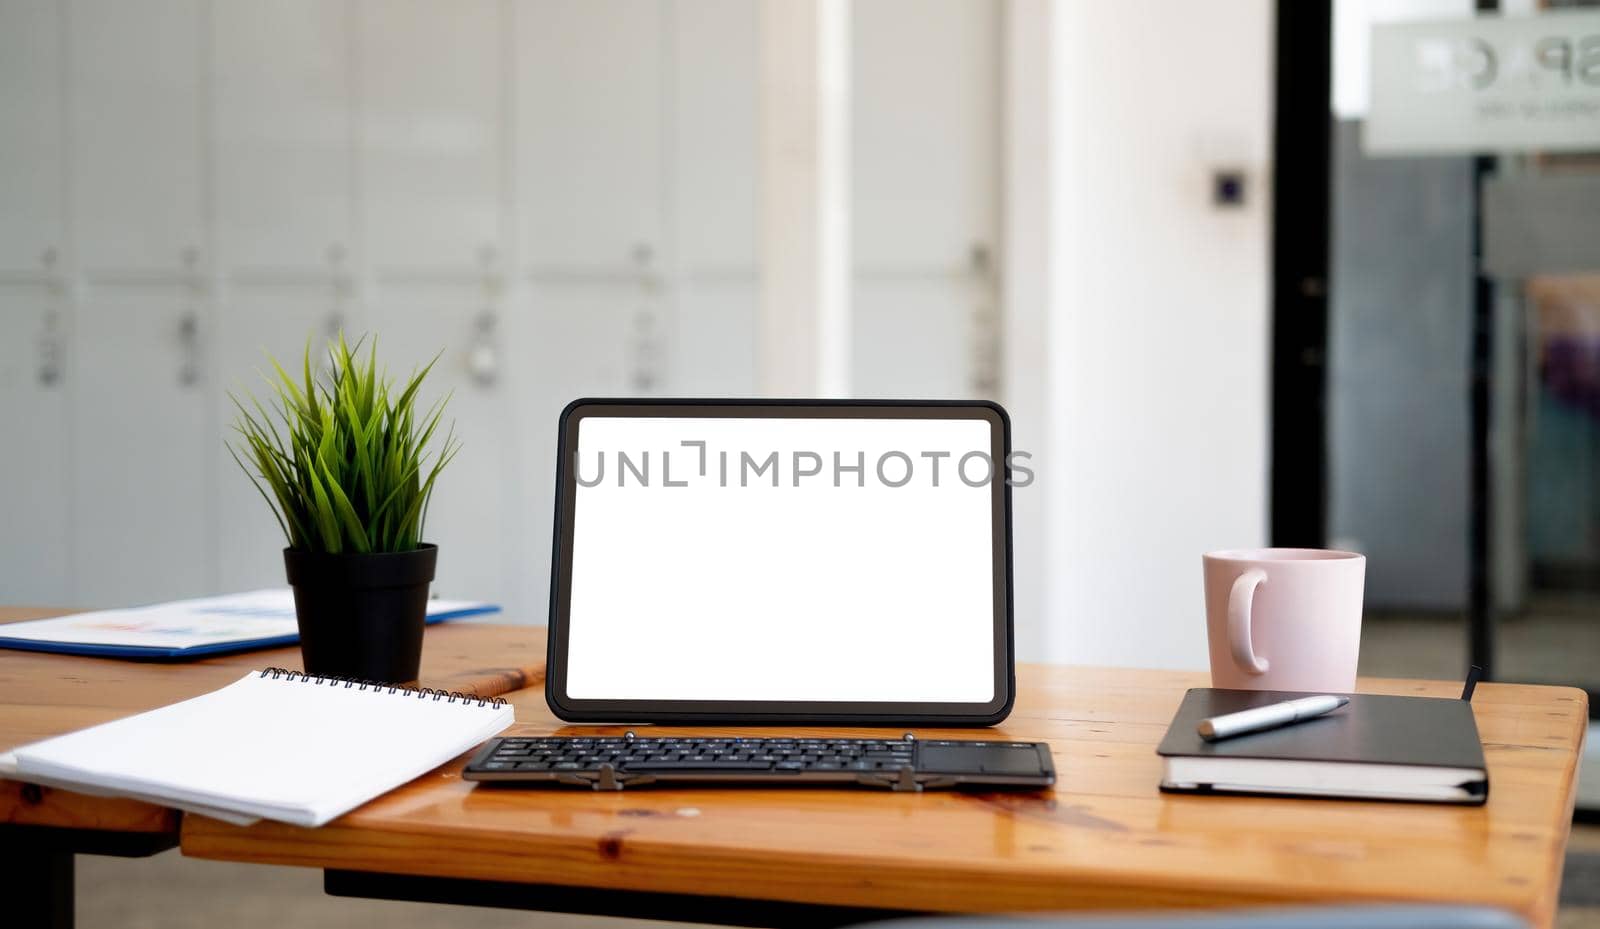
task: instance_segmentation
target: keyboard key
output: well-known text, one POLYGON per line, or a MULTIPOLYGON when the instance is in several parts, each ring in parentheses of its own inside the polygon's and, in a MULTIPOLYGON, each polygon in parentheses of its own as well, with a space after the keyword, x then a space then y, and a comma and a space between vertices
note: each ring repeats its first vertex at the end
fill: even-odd
POLYGON ((766 762, 748 761, 735 762, 724 760, 714 762, 710 761, 699 761, 685 760, 674 762, 666 762, 650 761, 627 765, 626 770, 634 772, 671 771, 766 771, 771 769, 772 765, 766 762))

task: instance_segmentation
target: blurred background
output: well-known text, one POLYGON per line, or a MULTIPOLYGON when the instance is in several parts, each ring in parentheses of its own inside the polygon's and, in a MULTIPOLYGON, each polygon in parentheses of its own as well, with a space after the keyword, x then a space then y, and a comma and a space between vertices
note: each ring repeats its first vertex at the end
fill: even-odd
POLYGON ((443 353, 428 388, 446 392, 464 447, 436 495, 428 530, 443 552, 436 593, 502 602, 511 621, 545 619, 556 417, 575 396, 735 396, 990 397, 1007 405, 1041 478, 1018 495, 1019 631, 1028 658, 1178 666, 1204 661, 1198 553, 1267 542, 1273 6, 1266 0, 1209 5, 910 0, 811 3, 720 0, 0 0, 0 311, 4 324, 0 393, 9 451, 0 460, 0 589, 6 602, 106 606, 282 584, 281 533, 224 446, 233 414, 227 392, 260 391, 268 354, 294 366, 309 339, 370 333, 397 374, 443 353))
MULTIPOLYGON (((1038 479, 1015 493, 1017 642, 1023 661, 1204 668, 1200 552, 1267 544, 1339 546, 1368 554, 1365 673, 1455 678, 1481 663, 1495 679, 1574 684, 1600 696, 1600 10, 1558 0, 294 0, 0 0, 0 603, 107 607, 283 584, 282 536, 226 450, 233 392, 258 390, 266 356, 297 360, 309 339, 370 333, 397 375, 442 353, 429 385, 449 402, 464 448, 436 493, 428 534, 442 547, 436 593, 503 603, 506 622, 544 622, 557 412, 575 396, 991 397, 1007 406, 1038 479)), ((1600 770, 1583 803, 1600 809, 1600 770)))

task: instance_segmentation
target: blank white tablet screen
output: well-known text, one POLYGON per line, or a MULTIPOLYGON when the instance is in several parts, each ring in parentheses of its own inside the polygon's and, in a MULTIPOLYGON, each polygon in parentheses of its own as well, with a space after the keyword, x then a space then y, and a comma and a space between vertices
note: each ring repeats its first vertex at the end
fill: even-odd
POLYGON ((994 698, 995 655, 993 480, 1004 480, 1003 462, 991 462, 991 424, 973 419, 682 418, 590 416, 578 421, 565 695, 573 699, 620 700, 924 702, 984 704, 994 698))

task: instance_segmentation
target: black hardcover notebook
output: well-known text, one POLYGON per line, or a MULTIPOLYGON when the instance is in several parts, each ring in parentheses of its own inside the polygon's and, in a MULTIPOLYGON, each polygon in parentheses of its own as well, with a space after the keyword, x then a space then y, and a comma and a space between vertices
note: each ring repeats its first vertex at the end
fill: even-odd
POLYGON ((1199 737, 1196 726, 1203 719, 1311 695, 1307 693, 1196 688, 1189 690, 1157 752, 1166 760, 1162 791, 1398 800, 1481 805, 1487 798, 1488 780, 1482 747, 1469 702, 1453 699, 1351 694, 1349 705, 1324 716, 1284 727, 1208 743, 1199 737))

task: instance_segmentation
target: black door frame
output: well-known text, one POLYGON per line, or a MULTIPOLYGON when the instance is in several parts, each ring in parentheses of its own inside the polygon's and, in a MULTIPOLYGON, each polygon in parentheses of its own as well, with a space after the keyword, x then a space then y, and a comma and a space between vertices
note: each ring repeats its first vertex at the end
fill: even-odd
POLYGON ((1327 375, 1331 157, 1332 0, 1278 0, 1276 13, 1274 167, 1272 214, 1272 264, 1270 538, 1274 546, 1319 547, 1327 545, 1327 375))
MULTIPOLYGON (((1331 215, 1331 150, 1332 0, 1277 0, 1276 17, 1272 304, 1270 538, 1274 546, 1321 547, 1328 543, 1327 365, 1331 215)), ((1493 157, 1475 157, 1473 249, 1476 268, 1469 363, 1470 393, 1469 656, 1490 677, 1494 668, 1494 614, 1489 572, 1490 531, 1489 430, 1492 377, 1494 284, 1482 273, 1481 192, 1483 178, 1495 168, 1493 157)), ((1474 0, 1478 12, 1498 11, 1499 0, 1474 0)))

